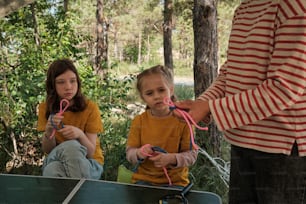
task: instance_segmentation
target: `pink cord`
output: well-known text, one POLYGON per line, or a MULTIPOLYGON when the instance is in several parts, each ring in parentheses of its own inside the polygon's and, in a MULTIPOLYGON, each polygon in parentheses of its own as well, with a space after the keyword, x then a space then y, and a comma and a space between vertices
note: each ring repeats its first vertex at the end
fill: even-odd
MULTIPOLYGON (((146 153, 144 150, 144 148, 148 147, 152 147, 151 146, 150 144, 147 144, 143 145, 140 149, 140 150, 142 153, 144 155, 148 157, 154 156, 154 155, 146 153)), ((170 177, 169 176, 166 168, 164 167, 162 167, 165 175, 166 175, 166 176, 168 180, 169 186, 172 186, 172 182, 170 177)))
POLYGON ((175 109, 179 112, 186 122, 189 128, 190 132, 191 141, 194 148, 197 150, 199 149, 198 145, 196 145, 194 139, 194 135, 192 127, 192 124, 197 128, 201 130, 208 130, 208 127, 202 127, 197 125, 196 123, 189 114, 185 111, 176 107, 173 102, 169 98, 165 98, 164 101, 165 104, 169 105, 170 109, 175 109))
MULTIPOLYGON (((70 103, 67 99, 62 99, 60 102, 60 111, 55 115, 61 116, 66 110, 69 106, 69 102, 70 103), (63 107, 63 103, 66 103, 65 107, 64 105, 63 107)), ((56 130, 54 127, 51 135, 50 138, 51 139, 54 137, 56 130)))

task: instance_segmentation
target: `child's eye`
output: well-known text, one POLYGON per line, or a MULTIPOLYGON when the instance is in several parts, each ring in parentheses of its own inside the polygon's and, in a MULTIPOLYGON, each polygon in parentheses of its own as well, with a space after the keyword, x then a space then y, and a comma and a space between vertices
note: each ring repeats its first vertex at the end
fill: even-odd
POLYGON ((56 81, 56 84, 64 84, 66 82, 64 81, 56 81))

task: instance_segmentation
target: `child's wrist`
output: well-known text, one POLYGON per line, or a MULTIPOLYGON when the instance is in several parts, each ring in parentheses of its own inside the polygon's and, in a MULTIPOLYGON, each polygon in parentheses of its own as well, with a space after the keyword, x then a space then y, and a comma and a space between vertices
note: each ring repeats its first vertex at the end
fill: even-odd
POLYGON ((176 154, 175 153, 171 154, 173 153, 169 154, 170 160, 171 167, 172 166, 177 166, 177 161, 176 154))
POLYGON ((43 137, 49 141, 54 140, 52 139, 56 137, 51 138, 51 134, 49 134, 46 132, 45 132, 43 137))
POLYGON ((142 161, 146 158, 143 158, 140 152, 140 148, 138 148, 136 152, 137 159, 138 161, 142 161))

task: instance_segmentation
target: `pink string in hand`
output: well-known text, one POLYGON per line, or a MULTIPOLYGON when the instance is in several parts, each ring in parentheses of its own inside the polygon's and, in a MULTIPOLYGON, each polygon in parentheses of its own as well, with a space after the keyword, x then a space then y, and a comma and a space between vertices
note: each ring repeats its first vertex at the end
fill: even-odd
POLYGON ((175 109, 179 112, 186 122, 189 128, 190 132, 191 142, 194 148, 197 150, 199 149, 198 145, 196 145, 194 139, 194 135, 193 131, 192 126, 193 125, 197 128, 201 130, 203 130, 207 131, 208 129, 208 127, 202 127, 198 125, 197 124, 187 112, 181 109, 177 108, 171 100, 170 98, 165 98, 164 101, 165 104, 169 105, 170 109, 175 109))
MULTIPOLYGON (((66 111, 69 106, 70 103, 69 100, 65 99, 62 99, 60 102, 60 110, 56 115, 60 116, 66 111), (65 107, 64 105, 65 102, 65 107)), ((53 128, 52 135, 51 133, 50 138, 51 140, 54 136, 56 131, 56 128, 53 128)))
MULTIPOLYGON (((150 144, 147 144, 143 145, 140 149, 141 153, 145 156, 149 157, 154 156, 153 154, 149 154, 144 151, 144 148, 149 147, 151 148, 151 145, 150 144)), ((165 175, 166 175, 169 185, 170 186, 172 186, 172 182, 171 179, 168 174, 166 167, 162 167, 165 175)))

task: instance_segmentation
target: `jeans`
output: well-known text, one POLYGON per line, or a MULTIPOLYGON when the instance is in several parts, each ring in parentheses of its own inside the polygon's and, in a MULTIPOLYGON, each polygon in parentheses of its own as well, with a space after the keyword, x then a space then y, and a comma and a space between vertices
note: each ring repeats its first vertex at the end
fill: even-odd
POLYGON ((56 146, 50 153, 44 161, 43 167, 43 176, 54 177, 66 177, 77 178, 96 179, 100 179, 103 172, 103 166, 93 159, 89 159, 86 157, 87 153, 87 148, 79 143, 77 140, 70 140, 62 143, 56 146))
POLYGON ((306 157, 299 157, 298 154, 297 145, 295 144, 290 155, 267 153, 235 146, 232 146, 231 151, 231 170, 230 179, 229 200, 229 204, 306 204, 306 157))

